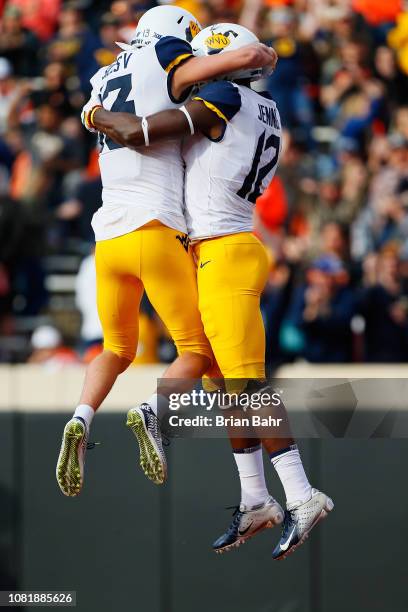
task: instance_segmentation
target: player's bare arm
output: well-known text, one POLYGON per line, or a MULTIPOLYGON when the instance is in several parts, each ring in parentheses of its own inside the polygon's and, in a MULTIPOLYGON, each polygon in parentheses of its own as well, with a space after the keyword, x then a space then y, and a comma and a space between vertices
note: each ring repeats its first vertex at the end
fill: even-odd
POLYGON ((269 67, 271 72, 275 69, 278 58, 276 51, 272 48, 262 43, 253 43, 236 50, 205 57, 193 57, 178 66, 172 79, 172 93, 175 98, 179 99, 185 90, 196 84, 202 82, 209 81, 222 75, 229 74, 237 70, 243 69, 260 68, 269 67))
MULTIPOLYGON (((115 113, 99 108, 93 114, 93 124, 96 129, 106 134, 116 142, 129 148, 135 148, 146 145, 146 141, 141 118, 135 116, 128 113, 115 113)), ((148 117, 148 132, 149 142, 153 144, 168 139, 180 138, 191 134, 191 128, 186 114, 177 109, 159 112, 148 117)), ((218 117, 215 113, 204 105, 201 101, 193 100, 186 105, 186 109, 189 114, 195 130, 213 138, 219 137, 224 125, 224 121, 218 117)))
MULTIPOLYGON (((171 81, 171 92, 174 100, 180 100, 185 92, 198 83, 210 81, 223 75, 232 73, 238 70, 261 68, 267 69, 268 74, 273 72, 279 59, 275 50, 262 43, 256 42, 245 46, 239 49, 222 54, 200 57, 191 56, 173 70, 171 81)), ((104 124, 102 115, 98 110, 99 128, 94 123, 94 128, 107 133, 103 128, 112 128, 112 125, 104 124)), ((99 101, 91 99, 86 106, 88 119, 91 112, 99 105, 99 101)), ((118 132, 113 139, 120 144, 127 146, 120 138, 120 134, 118 132)), ((88 128, 93 126, 86 122, 88 128)))

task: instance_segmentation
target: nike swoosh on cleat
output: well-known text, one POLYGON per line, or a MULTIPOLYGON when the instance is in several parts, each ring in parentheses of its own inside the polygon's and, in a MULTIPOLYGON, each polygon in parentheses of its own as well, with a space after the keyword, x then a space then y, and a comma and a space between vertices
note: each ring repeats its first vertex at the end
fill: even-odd
POLYGON ((238 530, 238 534, 241 536, 245 535, 251 527, 253 523, 253 520, 248 527, 244 530, 238 530))
POLYGON ((200 264, 200 268, 202 268, 206 265, 212 261, 210 260, 209 260, 205 262, 201 262, 200 264))
POLYGON ((281 551, 285 551, 288 549, 290 542, 291 539, 296 529, 296 525, 295 525, 292 530, 288 538, 284 544, 280 544, 280 549, 281 551))

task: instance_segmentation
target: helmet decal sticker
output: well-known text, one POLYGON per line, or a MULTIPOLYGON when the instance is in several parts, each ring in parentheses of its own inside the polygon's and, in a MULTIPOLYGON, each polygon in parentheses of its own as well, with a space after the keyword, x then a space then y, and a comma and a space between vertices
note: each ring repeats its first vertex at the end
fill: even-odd
POLYGON ((190 21, 189 25, 186 29, 186 38, 187 42, 191 42, 196 35, 201 31, 201 29, 197 22, 193 21, 190 21))
POLYGON ((230 45, 231 41, 231 35, 236 38, 238 35, 235 31, 229 30, 223 34, 214 32, 211 36, 207 37, 204 43, 208 50, 208 54, 214 54, 220 52, 230 45))

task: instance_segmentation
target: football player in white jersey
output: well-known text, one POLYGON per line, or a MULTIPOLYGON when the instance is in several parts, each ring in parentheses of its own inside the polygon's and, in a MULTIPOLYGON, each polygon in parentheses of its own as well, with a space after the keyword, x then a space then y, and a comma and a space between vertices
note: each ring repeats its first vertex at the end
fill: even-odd
MULTIPOLYGON (((182 210, 182 197, 184 170, 180 143, 176 140, 152 145, 148 150, 137 152, 117 144, 105 135, 101 137, 100 165, 103 188, 103 205, 92 219, 96 240, 97 303, 104 336, 104 351, 88 367, 81 397, 72 419, 65 426, 56 472, 58 484, 65 495, 76 496, 82 489, 84 460, 90 425, 95 412, 111 389, 116 379, 133 361, 138 343, 138 311, 144 289, 175 341, 180 356, 169 369, 169 377, 183 379, 200 377, 208 368, 214 356, 204 332, 199 311, 194 263, 187 246, 186 225, 182 210)), ((122 45, 124 50, 110 66, 100 69, 92 79, 92 95, 83 112, 83 121, 88 129, 94 130, 93 115, 102 105, 114 112, 123 111, 138 114, 178 107, 189 94, 192 85, 211 78, 235 67, 264 65, 273 61, 273 54, 266 46, 255 44, 228 57, 194 58, 189 42, 201 28, 193 15, 183 9, 171 5, 152 8, 141 18, 131 45, 122 45)), ((146 474, 156 482, 163 482, 166 475, 165 457, 160 443, 147 453, 158 429, 156 394, 147 405, 129 412, 128 424, 142 445, 141 464, 146 474)))
MULTIPOLYGON (((196 257, 200 311, 205 329, 223 378, 262 383, 265 379, 265 333, 259 306, 260 296, 267 280, 268 262, 264 247, 252 233, 253 204, 275 174, 281 150, 281 124, 278 110, 273 100, 252 90, 249 84, 261 75, 262 70, 243 69, 226 74, 227 80, 216 81, 202 87, 184 109, 166 111, 140 119, 125 114, 113 115, 101 109, 94 114, 97 127, 125 146, 137 148, 175 137, 181 138, 197 132, 192 138, 186 140, 183 153, 186 165, 185 198, 187 227, 196 257)), ((241 503, 230 527, 212 546, 218 553, 237 546, 262 529, 283 520, 283 510, 269 494, 265 483, 261 444, 266 449, 285 489, 287 507, 281 538, 273 553, 275 559, 283 558, 304 542, 309 532, 333 507, 333 502, 327 495, 311 487, 304 470, 298 448, 289 431, 287 438, 231 439, 241 482, 241 503)), ((235 24, 218 24, 202 31, 193 41, 193 50, 198 56, 226 55, 257 39, 251 32, 235 24)))

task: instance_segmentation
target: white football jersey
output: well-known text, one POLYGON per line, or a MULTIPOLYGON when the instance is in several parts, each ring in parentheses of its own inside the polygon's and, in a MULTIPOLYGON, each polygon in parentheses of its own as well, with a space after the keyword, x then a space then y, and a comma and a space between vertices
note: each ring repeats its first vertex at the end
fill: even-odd
MULTIPOLYGON (((184 164, 181 155, 181 147, 179 141, 171 141, 135 151, 115 143, 101 133, 99 162, 103 187, 102 195, 103 205, 94 215, 92 223, 97 241, 113 238, 130 232, 156 218, 166 225, 179 231, 187 232, 183 211, 184 164)), ((142 116, 180 106, 183 102, 175 100, 171 95, 170 84, 173 68, 192 53, 191 46, 186 42, 174 37, 164 37, 153 45, 120 53, 114 63, 99 70, 91 80, 92 88, 91 100, 114 112, 126 112, 142 116)))
POLYGON ((182 151, 186 164, 185 194, 186 218, 189 236, 192 240, 241 232, 251 231, 253 227, 253 212, 256 199, 268 185, 275 174, 281 150, 281 125, 279 113, 274 101, 244 86, 240 86, 227 81, 217 81, 204 86, 194 98, 202 101, 219 116, 225 120, 226 125, 224 135, 217 141, 198 135, 186 141, 182 151))

